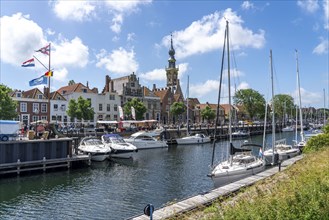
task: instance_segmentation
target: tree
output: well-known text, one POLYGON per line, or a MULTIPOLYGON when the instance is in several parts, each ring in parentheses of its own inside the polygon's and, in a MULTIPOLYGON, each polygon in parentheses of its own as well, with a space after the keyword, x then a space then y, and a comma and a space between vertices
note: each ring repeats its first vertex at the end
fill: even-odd
POLYGON ((252 89, 241 89, 236 92, 234 97, 233 100, 236 106, 237 105, 242 105, 250 119, 252 120, 256 116, 264 116, 265 112, 265 106, 266 102, 264 98, 259 92, 252 89))
POLYGON ((202 111, 201 109, 201 114, 202 118, 203 118, 209 121, 210 120, 214 119, 216 116, 216 112, 208 106, 206 106, 202 111))
POLYGON ((68 116, 70 116, 71 120, 71 122, 73 122, 75 118, 79 120, 83 120, 81 119, 88 120, 92 120, 95 114, 93 108, 92 109, 90 100, 85 99, 80 96, 77 101, 74 99, 70 99, 67 112, 68 116))
POLYGON ((274 96, 273 101, 275 109, 275 117, 281 119, 283 119, 284 115, 290 112, 293 114, 291 115, 295 115, 295 110, 296 108, 294 104, 294 100, 290 95, 284 94, 278 94, 274 96))
POLYGON ((174 102, 170 107, 170 113, 175 116, 178 116, 185 112, 186 107, 185 106, 183 102, 174 102))
POLYGON ((9 95, 9 94, 12 90, 8 87, 2 84, 0 84, 0 119, 3 120, 11 120, 17 117, 18 115, 16 109, 17 111, 17 102, 12 99, 9 95))
POLYGON ((139 99, 135 97, 136 98, 131 99, 129 102, 125 103, 124 108, 125 115, 131 116, 131 107, 134 107, 136 115, 136 120, 140 120, 143 119, 143 116, 147 109, 143 103, 139 99))
POLYGON ((76 84, 74 80, 70 80, 68 84, 69 86, 72 85, 76 84))

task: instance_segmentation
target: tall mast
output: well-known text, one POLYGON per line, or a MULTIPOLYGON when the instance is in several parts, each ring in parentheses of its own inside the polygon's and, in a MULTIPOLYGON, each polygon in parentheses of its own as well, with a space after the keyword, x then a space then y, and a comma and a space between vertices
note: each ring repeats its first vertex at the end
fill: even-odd
POLYGON ((186 99, 187 107, 187 136, 189 136, 189 74, 187 77, 187 101, 186 99))
POLYGON ((272 154, 272 163, 274 163, 274 156, 275 138, 275 127, 276 129, 275 122, 275 113, 274 96, 274 87, 273 72, 272 55, 272 50, 270 50, 270 65, 271 75, 272 97, 272 154))
POLYGON ((303 122, 302 107, 301 99, 300 82, 299 71, 298 56, 298 52, 296 49, 296 62, 297 78, 298 87, 299 103, 299 107, 300 121, 300 125, 301 133, 300 131, 301 140, 303 143, 304 139, 303 122))
MULTIPOLYGON (((50 86, 51 76, 48 76, 48 125, 51 119, 50 108, 51 107, 50 104, 50 86)), ((51 43, 49 43, 49 58, 48 73, 51 71, 51 43)), ((57 118, 56 119, 57 121, 57 118)))

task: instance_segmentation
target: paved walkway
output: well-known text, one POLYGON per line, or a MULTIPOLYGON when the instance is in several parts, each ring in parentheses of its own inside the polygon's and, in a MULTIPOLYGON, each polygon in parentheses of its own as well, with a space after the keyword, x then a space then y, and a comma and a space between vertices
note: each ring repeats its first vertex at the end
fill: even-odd
MULTIPOLYGON (((239 190, 243 187, 252 185, 258 181, 264 179, 273 175, 279 172, 278 166, 271 168, 257 174, 238 181, 215 189, 208 192, 204 194, 191 197, 176 203, 156 210, 153 214, 153 220, 162 219, 173 217, 178 214, 186 212, 194 209, 211 203, 218 198, 223 196, 227 196, 234 192, 239 190)), ((285 170, 289 166, 293 164, 297 161, 303 158, 303 155, 299 155, 293 158, 283 161, 281 165, 281 170, 285 170)), ((150 216, 142 215, 141 216, 133 217, 132 220, 150 220, 150 216)))

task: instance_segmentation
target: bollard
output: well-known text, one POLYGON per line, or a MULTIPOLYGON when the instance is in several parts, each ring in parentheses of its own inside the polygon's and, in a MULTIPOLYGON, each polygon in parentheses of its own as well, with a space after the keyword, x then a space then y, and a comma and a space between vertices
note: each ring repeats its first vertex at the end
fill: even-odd
POLYGON ((150 220, 154 219, 153 218, 152 215, 153 217, 154 206, 152 204, 148 204, 144 209, 144 214, 148 216, 150 216, 150 220))
POLYGON ((281 170, 281 161, 279 159, 278 163, 279 173, 281 170))

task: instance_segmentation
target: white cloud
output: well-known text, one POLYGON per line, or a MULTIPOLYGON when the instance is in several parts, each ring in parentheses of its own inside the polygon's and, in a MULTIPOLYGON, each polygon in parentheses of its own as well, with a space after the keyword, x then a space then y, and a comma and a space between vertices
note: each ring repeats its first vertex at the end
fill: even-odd
MULTIPOLYGON (((310 105, 314 105, 314 103, 321 103, 323 100, 323 95, 319 94, 321 93, 316 93, 305 90, 304 88, 300 88, 301 92, 301 95, 302 107, 310 105)), ((292 94, 292 98, 293 96, 295 100, 296 98, 295 102, 297 101, 299 106, 298 95, 298 90, 296 89, 292 94)))
POLYGON ((54 70, 53 78, 58 81, 63 82, 67 82, 68 80, 67 78, 68 74, 68 70, 65 68, 60 68, 62 69, 58 69, 54 70))
POLYGON ((328 52, 329 43, 328 45, 328 39, 322 39, 320 43, 321 44, 319 44, 313 49, 313 53, 318 54, 327 54, 328 52))
POLYGON ((135 52, 132 50, 128 51, 120 47, 120 48, 109 53, 108 54, 106 50, 101 50, 99 54, 96 55, 97 61, 96 66, 99 67, 103 67, 103 66, 109 71, 120 75, 129 74, 130 74, 137 71, 139 66, 136 60, 135 56, 135 52))
POLYGON ((0 21, 1 25, 1 30, 0 39, 1 45, 0 49, 1 53, 1 59, 3 62, 11 64, 15 66, 19 66, 28 59, 32 58, 33 52, 37 49, 42 45, 46 43, 45 37, 43 33, 42 29, 38 24, 31 20, 29 20, 29 16, 23 16, 20 12, 11 16, 3 16, 0 21))
POLYGON ((242 9, 246 10, 253 9, 254 8, 254 4, 249 1, 244 1, 241 6, 242 8, 242 9))
MULTIPOLYGON (((182 59, 182 58, 197 54, 204 53, 215 50, 222 47, 226 22, 225 18, 229 21, 231 45, 231 49, 239 49, 243 47, 262 48, 265 43, 265 32, 260 29, 258 34, 242 26, 243 20, 234 12, 230 9, 226 9, 223 13, 218 12, 205 16, 200 20, 192 22, 190 26, 183 30, 174 32, 173 35, 174 43, 174 47, 176 51, 176 55, 178 59, 182 59)), ((170 36, 165 36, 162 41, 162 44, 168 48, 170 45, 170 36)))
POLYGON ((69 20, 82 21, 90 19, 91 16, 94 16, 95 10, 96 8, 94 4, 93 6, 93 2, 87 1, 82 1, 62 0, 58 0, 54 2, 54 6, 53 8, 56 15, 63 20, 69 20))
POLYGON ((128 15, 139 10, 138 6, 141 5, 145 5, 149 4, 153 1, 151 0, 146 0, 140 1, 136 0, 130 1, 119 1, 107 0, 109 1, 104 1, 105 6, 109 9, 111 14, 113 14, 112 23, 110 27, 112 31, 116 33, 120 33, 121 31, 121 27, 123 23, 125 14, 126 15, 128 15))
MULTIPOLYGON (((139 77, 145 81, 145 82, 154 81, 165 81, 167 80, 166 73, 165 69, 155 69, 151 71, 145 73, 139 74, 139 77)), ((188 63, 183 63, 178 65, 179 70, 178 74, 178 78, 181 79, 182 79, 184 75, 187 71, 188 67, 188 63)))
MULTIPOLYGON (((193 85, 193 84, 189 86, 190 96, 191 97, 201 98, 206 96, 209 94, 214 93, 214 91, 218 91, 219 85, 219 81, 215 80, 208 80, 204 83, 196 84, 193 85)), ((218 94, 218 92, 215 92, 215 94, 218 94)))
POLYGON ((310 13, 312 13, 316 12, 319 8, 318 0, 299 0, 298 2, 297 0, 297 5, 303 9, 304 10, 310 13))
POLYGON ((54 43, 54 52, 52 52, 53 61, 53 65, 57 67, 66 67, 64 66, 81 67, 79 68, 85 67, 88 63, 89 50, 87 46, 83 44, 83 43, 80 38, 76 37, 74 39, 70 41, 66 39, 62 39, 58 44, 54 43))
POLYGON ((246 82, 242 82, 237 86, 237 90, 245 89, 249 89, 250 87, 248 83, 246 82))

